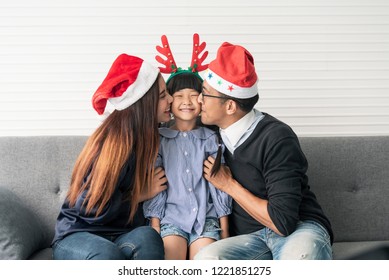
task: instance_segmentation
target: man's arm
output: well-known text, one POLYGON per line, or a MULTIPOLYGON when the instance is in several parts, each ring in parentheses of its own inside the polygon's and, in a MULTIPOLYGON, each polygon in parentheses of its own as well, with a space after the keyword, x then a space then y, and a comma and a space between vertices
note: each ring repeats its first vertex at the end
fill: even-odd
POLYGON ((226 166, 222 166, 218 173, 214 176, 211 177, 210 172, 214 163, 214 158, 210 156, 204 162, 204 177, 218 189, 223 191, 230 195, 244 210, 256 220, 265 226, 271 229, 279 235, 283 236, 277 228, 271 219, 269 215, 267 207, 268 205, 268 201, 255 196, 232 177, 230 169, 226 166))

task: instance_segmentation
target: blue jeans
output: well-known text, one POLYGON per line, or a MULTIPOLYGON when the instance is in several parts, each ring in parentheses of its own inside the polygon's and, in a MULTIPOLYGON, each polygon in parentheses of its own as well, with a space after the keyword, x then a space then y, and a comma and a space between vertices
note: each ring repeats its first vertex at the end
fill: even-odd
POLYGON ((91 259, 98 260, 160 260, 164 259, 164 249, 162 240, 159 234, 153 228, 146 226, 142 226, 121 235, 110 235, 102 236, 87 232, 79 232, 73 233, 58 241, 53 246, 53 258, 60 260, 87 260, 91 259))
POLYGON ((300 221, 297 226, 296 230, 288 236, 284 237, 277 234, 268 228, 265 228, 253 233, 241 235, 221 240, 213 243, 205 247, 196 255, 194 259, 205 259, 242 260, 297 260, 301 259, 312 260, 327 260, 332 259, 332 250, 330 241, 330 237, 326 229, 318 223, 311 221, 300 221))
POLYGON ((203 234, 199 235, 195 232, 193 230, 191 234, 187 233, 178 227, 178 226, 170 224, 162 224, 161 227, 161 237, 163 238, 171 235, 180 236, 187 240, 188 244, 189 245, 190 245, 195 241, 201 238, 210 238, 216 240, 220 240, 220 231, 221 231, 218 220, 214 218, 207 218, 205 222, 204 228, 202 233, 203 234))

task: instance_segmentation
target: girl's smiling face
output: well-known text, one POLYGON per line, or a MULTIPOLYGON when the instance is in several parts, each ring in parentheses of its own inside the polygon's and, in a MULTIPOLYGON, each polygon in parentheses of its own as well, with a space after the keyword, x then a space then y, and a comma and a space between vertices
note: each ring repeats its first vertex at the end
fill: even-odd
POLYGON ((193 121, 200 115, 201 107, 197 100, 200 93, 193 89, 186 88, 173 93, 173 102, 171 105, 171 109, 173 114, 176 121, 193 121))

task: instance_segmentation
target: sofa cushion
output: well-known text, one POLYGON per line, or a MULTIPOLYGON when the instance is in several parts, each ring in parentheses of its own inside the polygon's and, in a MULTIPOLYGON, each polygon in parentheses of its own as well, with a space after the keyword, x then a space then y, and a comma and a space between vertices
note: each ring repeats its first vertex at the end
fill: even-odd
POLYGON ((353 260, 362 259, 362 260, 385 259, 389 259, 389 241, 361 241, 359 242, 337 242, 333 244, 333 255, 334 259, 348 260, 352 259, 353 260))
POLYGON ((299 139, 309 163, 308 174, 310 185, 325 213, 331 221, 335 242, 381 241, 389 239, 389 205, 388 201, 389 193, 388 182, 389 144, 389 137, 372 136, 360 137, 307 137, 299 139))
POLYGON ((19 259, 26 259, 43 246, 45 235, 42 230, 42 226, 35 214, 23 205, 22 201, 10 190, 0 187, 0 259, 6 260, 19 259))
POLYGON ((43 231, 47 234, 47 238, 45 242, 45 247, 49 247, 54 237, 56 220, 60 211, 61 206, 65 200, 71 177, 72 170, 75 162, 87 139, 87 136, 29 136, 21 137, 16 136, 12 137, 0 137, 0 187, 8 188, 20 198, 25 206, 38 216, 43 226, 43 231))
POLYGON ((53 252, 51 247, 49 248, 45 248, 41 250, 38 251, 29 257, 29 260, 52 260, 53 258, 53 252))

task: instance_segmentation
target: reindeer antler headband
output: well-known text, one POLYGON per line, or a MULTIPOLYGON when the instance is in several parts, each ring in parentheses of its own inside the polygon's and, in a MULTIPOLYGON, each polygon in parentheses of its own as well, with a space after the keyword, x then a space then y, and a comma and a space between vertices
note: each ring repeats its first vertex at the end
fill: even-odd
POLYGON ((160 63, 166 67, 159 67, 161 73, 171 74, 167 80, 166 83, 173 77, 180 74, 185 73, 192 73, 199 77, 202 81, 202 79, 198 73, 208 68, 208 64, 202 65, 208 54, 206 50, 200 58, 200 53, 205 49, 206 43, 204 42, 200 44, 199 36, 196 32, 193 36, 193 45, 192 58, 191 63, 187 70, 181 69, 183 68, 177 66, 175 61, 167 39, 166 35, 161 35, 162 47, 157 45, 156 48, 158 52, 166 57, 165 59, 158 55, 156 56, 156 60, 160 63))

